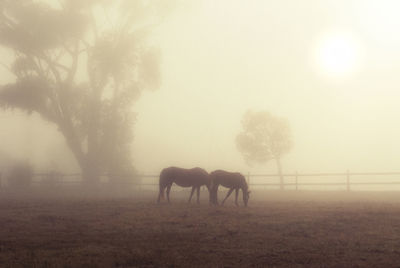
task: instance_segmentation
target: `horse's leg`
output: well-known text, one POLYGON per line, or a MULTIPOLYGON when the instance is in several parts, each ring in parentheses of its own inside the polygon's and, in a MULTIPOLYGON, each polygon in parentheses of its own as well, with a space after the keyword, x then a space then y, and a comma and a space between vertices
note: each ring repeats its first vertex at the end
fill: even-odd
POLYGON ((157 201, 157 203, 160 203, 160 200, 163 195, 164 189, 164 187, 160 186, 159 193, 157 201))
POLYGON ((214 197, 212 198, 214 198, 213 202, 217 205, 219 205, 218 200, 218 191, 219 185, 216 185, 215 189, 213 195, 214 193, 214 197))
POLYGON ((238 197, 239 189, 235 189, 235 205, 238 206, 238 197))
POLYGON ((195 186, 193 186, 191 192, 188 202, 189 203, 190 203, 195 190, 195 186))
POLYGON ((170 203, 170 199, 169 196, 172 185, 173 184, 169 184, 167 187, 166 194, 167 192, 167 199, 168 203, 170 203))
POLYGON ((197 204, 201 203, 200 202, 199 198, 200 194, 200 186, 198 186, 196 190, 197 190, 197 204))
POLYGON ((222 202, 222 205, 224 205, 224 203, 229 196, 230 196, 234 189, 235 188, 231 188, 228 192, 225 198, 222 202))
POLYGON ((212 205, 216 202, 214 202, 214 198, 213 191, 215 190, 211 189, 209 191, 209 204, 212 205))

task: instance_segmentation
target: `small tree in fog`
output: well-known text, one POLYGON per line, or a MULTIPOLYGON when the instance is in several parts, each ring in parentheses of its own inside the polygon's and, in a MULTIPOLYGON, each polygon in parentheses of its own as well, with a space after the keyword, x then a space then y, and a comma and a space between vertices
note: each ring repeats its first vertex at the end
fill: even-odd
POLYGON ((88 182, 98 181, 100 172, 129 172, 132 168, 129 146, 132 140, 132 131, 135 115, 132 110, 133 103, 137 100, 143 90, 156 90, 160 85, 159 52, 147 42, 152 29, 160 23, 166 10, 166 1, 118 0, 109 1, 99 0, 67 0, 53 1, 51 6, 48 1, 20 0, 2 0, 0 6, 0 43, 13 57, 13 63, 7 67, 14 76, 16 81, 2 86, 0 93, 0 106, 7 108, 17 108, 30 112, 37 112, 46 120, 57 125, 82 170, 84 180, 88 182))
POLYGON ((276 117, 265 111, 255 112, 251 111, 247 111, 242 118, 242 131, 237 135, 236 140, 237 148, 242 154, 245 160, 248 164, 257 163, 265 163, 271 160, 275 160, 280 178, 280 188, 283 189, 284 179, 282 174, 281 157, 290 151, 292 147, 291 135, 288 121, 282 118, 276 117))

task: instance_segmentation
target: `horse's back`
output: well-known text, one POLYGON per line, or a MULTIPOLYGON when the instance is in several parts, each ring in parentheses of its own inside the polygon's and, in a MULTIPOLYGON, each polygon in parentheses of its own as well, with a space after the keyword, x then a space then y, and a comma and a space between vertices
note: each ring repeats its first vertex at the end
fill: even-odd
POLYGON ((186 169, 177 167, 169 167, 163 169, 160 174, 160 184, 170 184, 175 183, 178 185, 183 187, 200 186, 208 183, 208 174, 205 170, 198 167, 190 169, 186 169))
POLYGON ((230 172, 222 170, 217 170, 210 173, 210 176, 213 181, 213 183, 217 185, 221 185, 228 188, 239 188, 243 186, 245 184, 247 185, 245 178, 241 173, 235 172, 230 172))

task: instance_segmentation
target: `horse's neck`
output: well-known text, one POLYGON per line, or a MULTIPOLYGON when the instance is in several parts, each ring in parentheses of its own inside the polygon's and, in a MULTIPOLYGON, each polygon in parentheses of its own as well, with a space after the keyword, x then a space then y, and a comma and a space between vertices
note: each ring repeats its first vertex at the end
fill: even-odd
POLYGON ((242 181, 240 187, 241 188, 243 192, 247 192, 248 188, 248 186, 246 182, 247 181, 242 181))

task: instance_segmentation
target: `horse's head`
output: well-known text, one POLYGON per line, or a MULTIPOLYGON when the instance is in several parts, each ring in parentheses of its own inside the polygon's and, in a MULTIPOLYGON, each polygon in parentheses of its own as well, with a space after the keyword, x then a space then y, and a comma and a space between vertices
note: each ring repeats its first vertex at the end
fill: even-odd
POLYGON ((247 208, 248 201, 250 196, 250 191, 246 190, 247 191, 243 191, 243 198, 244 204, 247 208))

